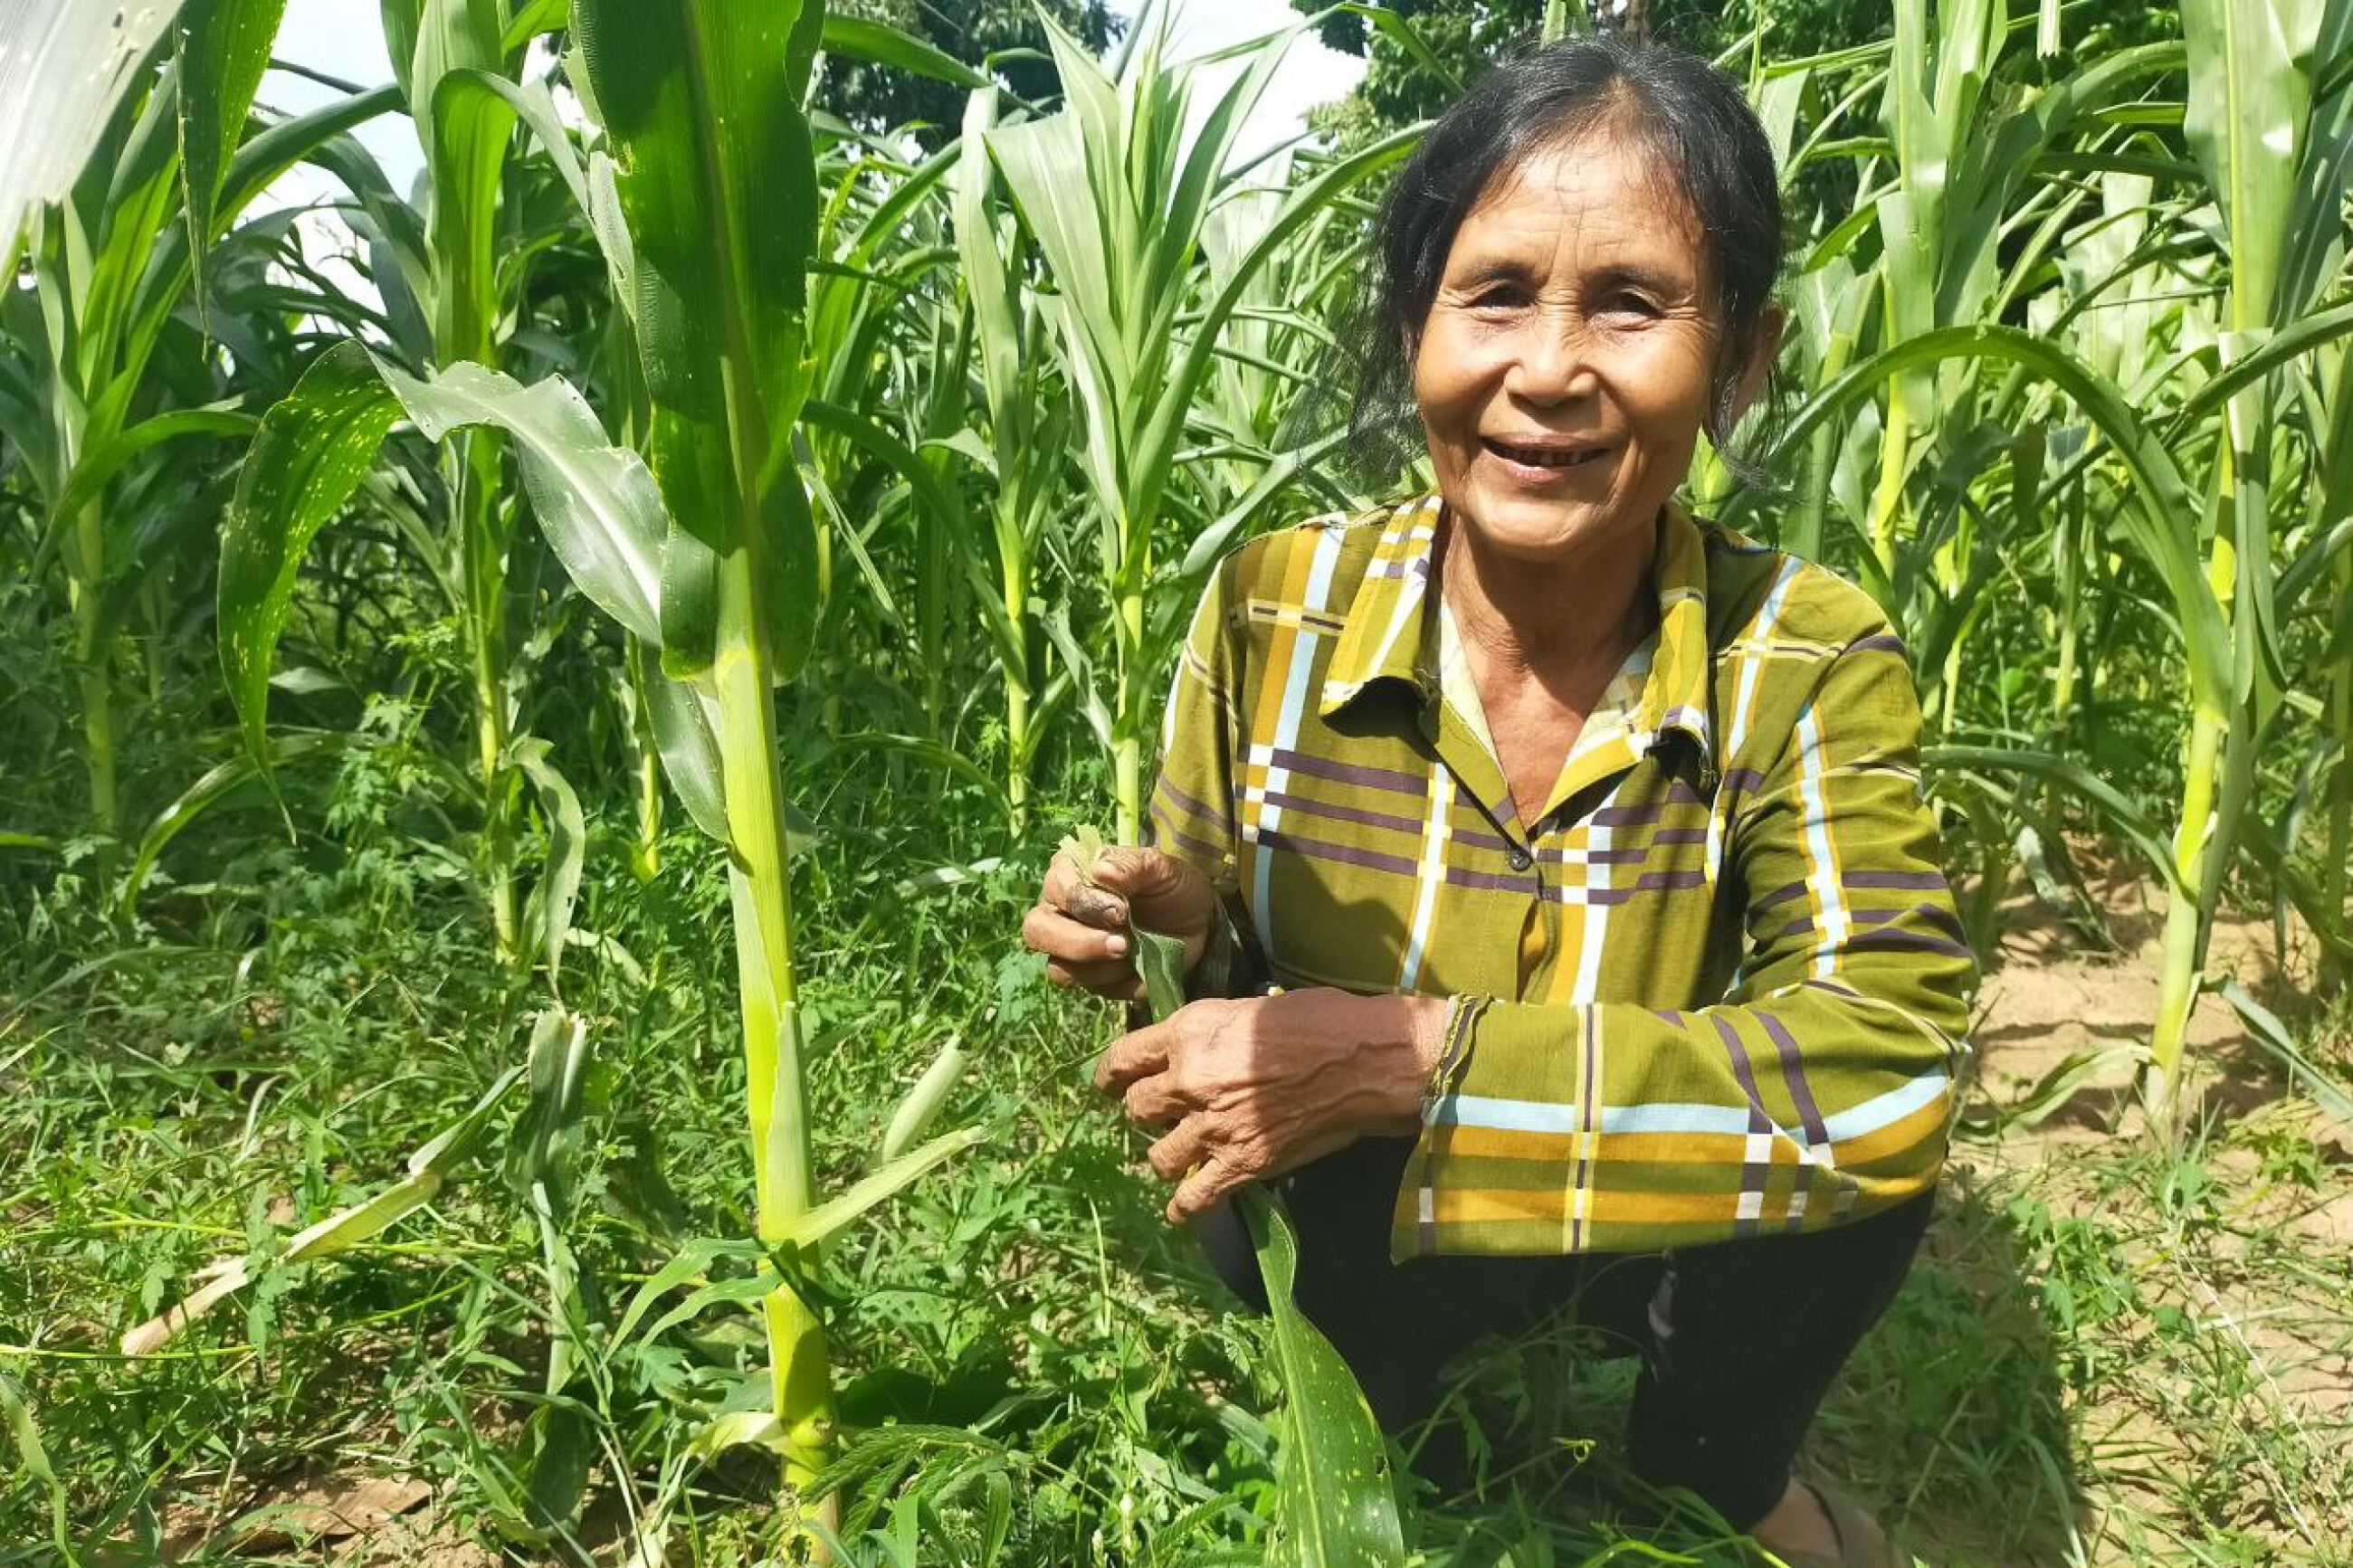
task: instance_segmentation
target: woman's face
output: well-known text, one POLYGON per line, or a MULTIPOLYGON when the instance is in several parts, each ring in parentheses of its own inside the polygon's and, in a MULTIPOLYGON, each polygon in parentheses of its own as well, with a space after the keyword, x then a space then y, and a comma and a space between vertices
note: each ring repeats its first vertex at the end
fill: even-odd
POLYGON ((1696 223, 1640 144, 1605 131, 1542 151, 1500 181, 1465 217, 1454 237, 1414 356, 1413 384, 1440 491, 1451 512, 1496 551, 1534 563, 1563 563, 1647 531, 1687 469, 1708 405, 1720 325, 1696 223))

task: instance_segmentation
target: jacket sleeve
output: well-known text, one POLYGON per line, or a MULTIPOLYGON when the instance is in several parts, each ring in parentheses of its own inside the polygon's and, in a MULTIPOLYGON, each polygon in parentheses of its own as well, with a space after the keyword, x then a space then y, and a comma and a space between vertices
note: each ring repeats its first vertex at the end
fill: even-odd
POLYGON ((1397 1198, 1396 1254, 1648 1251, 1773 1232, 1822 1229, 1895 1205, 1934 1185, 1945 1152, 1952 1084, 1960 1063, 1976 969, 1942 869, 1936 825, 1920 793, 1918 700, 1900 641, 1883 628, 1848 644, 1826 662, 1770 769, 1724 780, 1739 803, 1725 829, 1725 872, 1745 906, 1745 958, 1721 1002, 1684 1013, 1618 1001, 1563 1005, 1456 996, 1447 1053, 1424 1105, 1424 1126, 1397 1198))
POLYGON ((1237 584, 1244 557, 1229 556, 1211 576, 1195 613, 1176 668, 1163 719, 1160 766, 1149 809, 1152 842, 1163 852, 1202 871, 1220 895, 1208 946, 1187 981, 1187 997, 1243 996, 1264 991, 1267 974, 1240 889, 1233 765, 1243 742, 1244 681, 1247 651, 1237 584))

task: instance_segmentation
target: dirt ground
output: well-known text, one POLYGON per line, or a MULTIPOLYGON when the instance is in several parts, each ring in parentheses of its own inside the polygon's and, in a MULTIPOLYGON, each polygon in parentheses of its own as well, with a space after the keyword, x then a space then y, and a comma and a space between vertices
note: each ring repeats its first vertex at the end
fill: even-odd
MULTIPOLYGON (((2016 1123, 1957 1142, 1953 1163, 1964 1182, 2004 1192, 2029 1191, 2055 1215, 2092 1218, 2124 1238, 2111 1261, 2139 1298, 2113 1329, 2127 1368, 2110 1384, 2067 1391, 2067 1422, 2083 1458, 2075 1524, 2094 1563, 2147 1561, 2151 1531, 2189 1543, 2231 1538, 2226 1554, 2158 1552, 2157 1561, 2353 1563, 2353 1131, 2318 1110, 2223 997, 2201 995, 2189 1031, 2184 1162, 2212 1195, 2189 1219, 2151 1203, 2145 1186, 2114 1181, 2119 1150, 2148 1149, 2147 1124, 2135 1085, 2137 1050, 2153 1028, 2163 924, 2161 895, 2151 886, 2114 872, 2090 884, 2116 945, 2105 952, 2031 898, 2012 899, 1978 1006, 1976 1072, 1993 1106, 2028 1110, 2016 1123), (2145 1331, 2166 1314, 2194 1326, 2194 1354, 2145 1331), (2279 1181, 2263 1151, 2289 1153, 2317 1179, 2279 1181), (2183 1496, 2195 1491, 2209 1503, 2184 1519, 2183 1496)), ((2280 933, 2269 921, 2232 916, 2219 921, 2209 955, 2209 973, 2230 976, 2274 1014, 2295 1016, 2313 982, 2315 946, 2297 924, 2280 933)))

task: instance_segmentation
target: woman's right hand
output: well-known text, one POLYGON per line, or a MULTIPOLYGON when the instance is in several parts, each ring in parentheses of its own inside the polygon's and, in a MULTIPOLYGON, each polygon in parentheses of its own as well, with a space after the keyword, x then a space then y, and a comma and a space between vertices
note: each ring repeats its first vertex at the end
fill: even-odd
POLYGON ((1183 939, 1187 971, 1197 965, 1207 944, 1217 893, 1202 872, 1150 847, 1117 847, 1106 850, 1092 868, 1092 887, 1082 879, 1068 853, 1057 851, 1044 880, 1039 900, 1023 921, 1024 945, 1045 955, 1048 978, 1058 985, 1080 987, 1113 1000, 1138 1000, 1144 994, 1126 933, 1131 921, 1144 930, 1183 939))

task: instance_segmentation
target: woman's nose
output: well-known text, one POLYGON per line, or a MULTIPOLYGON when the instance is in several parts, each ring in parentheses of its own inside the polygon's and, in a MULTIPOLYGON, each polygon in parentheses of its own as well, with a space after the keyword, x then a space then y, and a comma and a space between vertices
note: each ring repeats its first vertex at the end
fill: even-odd
POLYGON ((1518 343, 1506 375, 1506 390, 1530 402, 1546 405, 1567 401, 1588 389, 1593 371, 1583 333, 1573 325, 1553 320, 1532 323, 1518 343))

